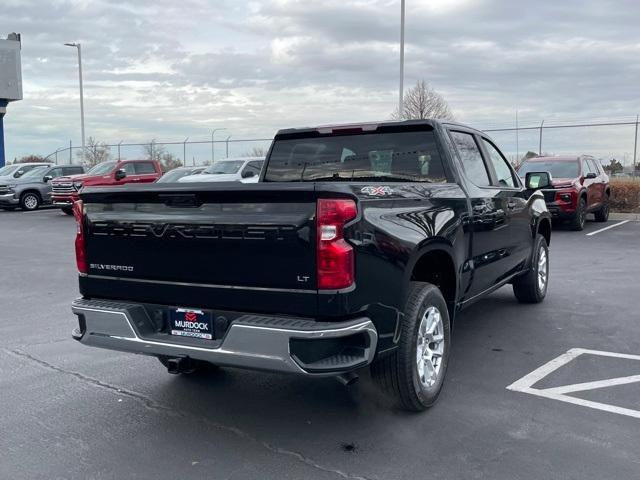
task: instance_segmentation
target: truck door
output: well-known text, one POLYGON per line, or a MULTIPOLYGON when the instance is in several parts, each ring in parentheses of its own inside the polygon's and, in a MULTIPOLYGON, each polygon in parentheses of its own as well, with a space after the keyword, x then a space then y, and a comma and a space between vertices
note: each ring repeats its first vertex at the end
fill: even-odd
POLYGON ((598 205, 600 201, 599 196, 599 182, 597 170, 593 170, 587 158, 582 158, 582 177, 583 185, 587 191, 587 209, 590 210, 598 205), (595 177, 589 178, 589 177, 595 174, 595 177))
POLYGON ((512 222, 513 215, 512 194, 509 187, 495 186, 492 179, 494 175, 493 170, 483 156, 480 138, 472 131, 451 130, 450 133, 457 150, 461 172, 465 180, 465 185, 471 204, 471 223, 473 234, 471 252, 473 270, 472 281, 464 297, 468 299, 492 287, 515 271, 514 267, 520 254, 517 247, 519 235, 512 222))

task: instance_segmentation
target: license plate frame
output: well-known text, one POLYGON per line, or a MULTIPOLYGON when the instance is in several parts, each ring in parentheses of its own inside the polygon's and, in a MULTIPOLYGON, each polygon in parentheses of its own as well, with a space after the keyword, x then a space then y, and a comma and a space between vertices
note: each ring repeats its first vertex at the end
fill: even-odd
POLYGON ((202 309, 182 307, 173 307, 169 309, 169 333, 173 336, 178 336, 188 338, 194 338, 208 340, 215 340, 215 332, 213 324, 213 312, 202 309))

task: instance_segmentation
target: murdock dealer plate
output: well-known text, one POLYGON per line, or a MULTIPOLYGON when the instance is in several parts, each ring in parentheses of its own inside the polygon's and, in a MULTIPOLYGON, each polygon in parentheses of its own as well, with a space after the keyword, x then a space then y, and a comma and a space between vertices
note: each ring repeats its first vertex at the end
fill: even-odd
POLYGON ((211 312, 201 310, 182 308, 174 308, 170 310, 170 320, 171 334, 173 335, 206 339, 210 340, 213 339, 213 325, 211 312))

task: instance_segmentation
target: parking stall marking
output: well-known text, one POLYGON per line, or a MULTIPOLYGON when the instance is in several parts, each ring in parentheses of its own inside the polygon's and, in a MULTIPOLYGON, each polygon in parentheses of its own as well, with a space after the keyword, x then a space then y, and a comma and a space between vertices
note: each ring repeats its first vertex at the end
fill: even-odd
POLYGON ((585 354, 634 360, 640 361, 640 355, 635 355, 578 348, 574 348, 545 364, 505 388, 509 390, 524 393, 608 412, 632 417, 640 419, 640 410, 636 410, 570 396, 568 393, 573 393, 635 383, 640 383, 640 374, 561 386, 541 389, 531 387, 553 372, 568 364, 581 355, 585 354))
POLYGON ((624 220, 617 223, 600 229, 586 234, 586 236, 592 236, 594 235, 613 228, 620 226, 629 222, 631 220, 624 220))

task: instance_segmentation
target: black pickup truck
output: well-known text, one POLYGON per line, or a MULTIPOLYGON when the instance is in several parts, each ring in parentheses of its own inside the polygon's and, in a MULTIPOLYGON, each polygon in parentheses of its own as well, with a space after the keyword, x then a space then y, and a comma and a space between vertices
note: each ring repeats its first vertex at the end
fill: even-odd
POLYGON ((336 376, 347 384, 356 377, 355 370, 371 365, 372 376, 406 409, 421 410, 434 404, 442 387, 450 352, 451 333, 457 311, 509 282, 519 302, 541 302, 546 295, 549 273, 548 248, 552 223, 539 189, 550 185, 548 172, 529 172, 524 186, 500 151, 486 134, 457 123, 425 120, 282 130, 275 135, 258 184, 219 183, 157 184, 122 187, 84 188, 75 207, 77 222, 76 251, 81 297, 71 305, 80 322, 72 336, 83 344, 158 357, 171 373, 187 373, 210 366, 227 366, 317 376, 336 376))

